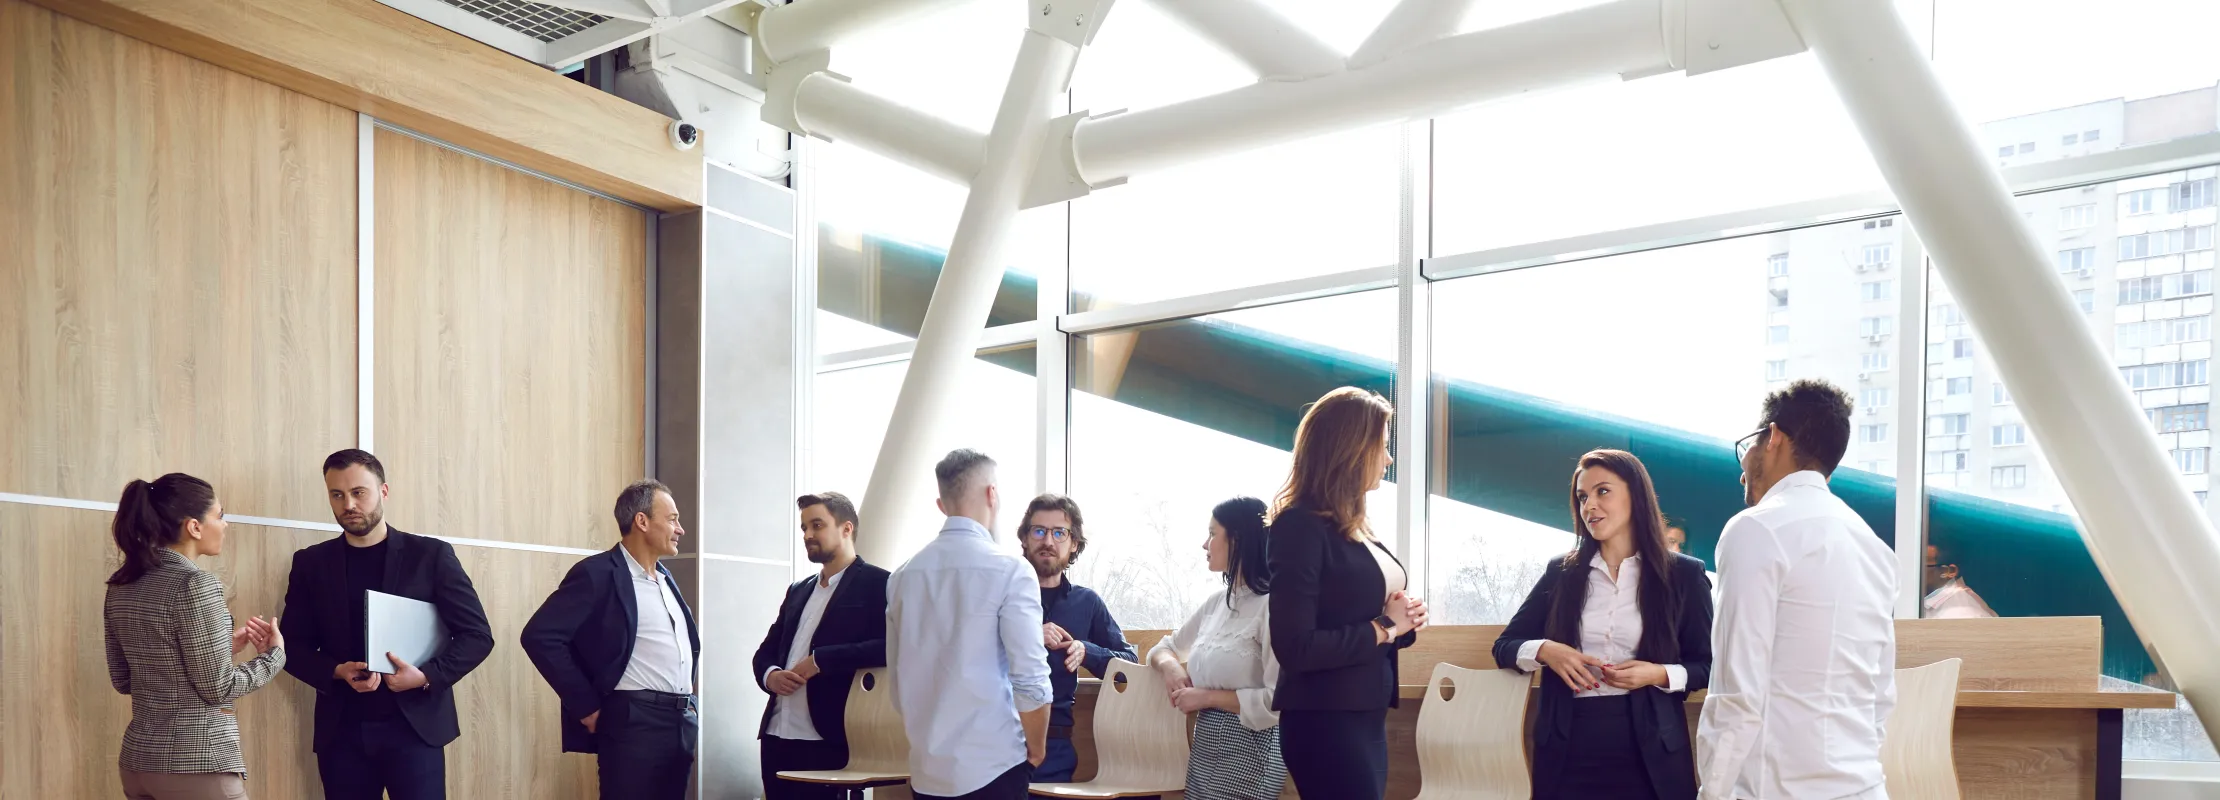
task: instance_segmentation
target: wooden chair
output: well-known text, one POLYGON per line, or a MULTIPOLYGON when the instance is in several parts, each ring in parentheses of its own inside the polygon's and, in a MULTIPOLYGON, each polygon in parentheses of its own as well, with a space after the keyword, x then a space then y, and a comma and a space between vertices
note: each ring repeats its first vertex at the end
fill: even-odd
POLYGON ((1525 730, 1531 683, 1530 676, 1503 669, 1469 669, 1442 662, 1435 665, 1416 723, 1416 743, 1422 786, 1415 800, 1525 800, 1531 796, 1531 780, 1525 753, 1525 730))
POLYGON ((862 789, 903 784, 909 780, 909 745, 901 718, 893 703, 884 667, 856 671, 843 715, 850 755, 845 768, 837 770, 781 771, 776 776, 789 780, 842 787, 848 795, 859 797, 862 789))
POLYGON ((1895 670, 1897 702, 1885 724, 1882 758, 1888 797, 1923 800, 1958 800, 1960 793, 1953 754, 1953 731, 1962 659, 1950 658, 1924 666, 1895 670))
POLYGON ((1152 669, 1120 659, 1110 661, 1094 711, 1092 724, 1098 767, 1093 781, 1074 783, 1036 783, 1029 786, 1030 794, 1043 797, 1088 799, 1166 795, 1184 791, 1189 755, 1189 730, 1187 716, 1167 702, 1167 687, 1152 669))

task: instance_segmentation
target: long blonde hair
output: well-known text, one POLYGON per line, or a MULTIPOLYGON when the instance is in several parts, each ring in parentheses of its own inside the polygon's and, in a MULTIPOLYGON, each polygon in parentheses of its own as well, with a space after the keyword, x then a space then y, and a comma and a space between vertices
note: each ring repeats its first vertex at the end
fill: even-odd
POLYGON ((1359 542, 1371 535, 1366 513, 1366 497, 1382 466, 1378 461, 1385 448, 1386 427, 1394 412, 1390 402, 1376 393, 1356 387, 1341 387, 1327 393, 1307 410, 1296 431, 1290 475, 1274 501, 1273 519, 1291 508, 1300 508, 1320 514, 1334 523, 1343 535, 1359 542))

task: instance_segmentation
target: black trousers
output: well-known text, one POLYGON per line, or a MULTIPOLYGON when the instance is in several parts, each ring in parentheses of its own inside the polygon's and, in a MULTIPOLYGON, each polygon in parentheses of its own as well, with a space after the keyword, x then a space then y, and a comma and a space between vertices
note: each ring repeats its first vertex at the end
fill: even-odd
POLYGON ((845 742, 794 740, 766 735, 761 738, 761 760, 766 800, 844 800, 846 792, 839 787, 776 778, 777 772, 793 770, 836 770, 846 767, 848 752, 845 742))
POLYGON ((913 792, 914 800, 1025 800, 1028 796, 1028 779, 1032 768, 1029 763, 1022 761, 980 789, 955 797, 944 797, 913 792))
POLYGON ((1657 795, 1643 761, 1631 716, 1631 696, 1573 698, 1573 732, 1570 742, 1558 745, 1566 748, 1554 792, 1536 794, 1536 800, 1588 798, 1612 798, 1622 800, 1657 800, 1657 795))
POLYGON ((1291 780, 1303 797, 1339 800, 1383 800, 1388 772, 1388 757, 1385 730, 1386 709, 1364 711, 1283 710, 1280 715, 1281 751, 1291 780))
POLYGON ((697 704, 692 696, 649 691, 618 691, 608 694, 596 723, 595 740, 601 800, 683 800, 694 759, 699 728, 697 704))
POLYGON ((429 800, 445 800, 444 749, 426 744, 403 717, 360 722, 357 734, 333 743, 317 754, 318 772, 328 800, 429 800))

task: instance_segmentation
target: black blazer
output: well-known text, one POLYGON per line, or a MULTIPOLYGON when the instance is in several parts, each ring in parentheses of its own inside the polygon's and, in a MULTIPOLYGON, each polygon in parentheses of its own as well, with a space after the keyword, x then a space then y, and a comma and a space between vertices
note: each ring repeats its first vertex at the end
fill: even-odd
MULTIPOLYGON (((1633 729, 1651 734, 1637 737, 1637 745, 1656 796, 1662 800, 1697 797, 1697 785, 1684 706, 1687 694, 1668 693, 1657 687, 1645 687, 1630 694, 1633 729)), ((1678 663, 1687 671, 1686 693, 1707 688, 1712 661, 1711 638, 1713 606, 1703 561, 1687 555, 1675 555, 1671 570, 1677 602, 1679 658, 1669 662, 1657 661, 1638 651, 1637 657, 1653 663, 1678 663)), ((1570 754, 1580 744, 1572 739, 1574 692, 1545 667, 1541 681, 1541 700, 1533 734, 1533 773, 1534 797, 1550 797, 1570 754)), ((1530 640, 1546 638, 1544 634, 1555 588, 1562 580, 1586 580, 1589 563, 1566 565, 1562 559, 1554 559, 1493 646, 1493 655, 1500 668, 1516 669, 1518 651, 1530 640)))
MULTIPOLYGON (((620 545, 604 553, 586 557, 576 564, 530 619, 521 633, 521 647, 560 699, 563 752, 596 753, 594 737, 580 721, 600 710, 607 695, 615 689, 632 657, 638 630, 638 602, 634 593, 629 556, 620 545)), ((658 564, 656 569, 679 602, 698 673, 700 642, 695 622, 681 592, 667 568, 658 564)))
MULTIPOLYGON (((430 682, 421 689, 393 694, 399 712, 426 744, 442 747, 460 736, 452 687, 486 659, 494 645, 490 625, 473 585, 448 542, 415 535, 388 526, 383 592, 433 604, 450 638, 436 656, 417 666, 430 682)), ((338 643, 365 635, 350 618, 345 575, 346 533, 295 552, 279 626, 287 638, 285 670, 317 692, 314 715, 313 750, 323 752, 325 746, 353 733, 342 730, 342 705, 356 691, 346 682, 333 677, 338 664, 344 663, 338 643)), ((366 661, 383 658, 383 654, 368 654, 366 661)))
POLYGON ((1415 630, 1387 644, 1379 644, 1371 621, 1380 615, 1387 589, 1377 561, 1367 549, 1380 545, 1351 541, 1321 515, 1298 507, 1282 511, 1269 527, 1272 591, 1268 596, 1272 647, 1281 667, 1273 704, 1274 710, 1380 710, 1398 705, 1398 651, 1416 642, 1415 630))
MULTIPOLYGON (((814 657, 820 674, 810 680, 807 701, 813 726, 824 741, 846 750, 844 707, 856 670, 886 665, 886 588, 889 572, 857 558, 843 573, 809 642, 809 654, 814 657)), ((764 678, 768 670, 793 666, 786 663, 802 614, 818 577, 814 575, 789 586, 777 618, 753 657, 753 675, 760 688, 770 692, 764 678)), ((759 739, 766 734, 777 704, 775 697, 764 712, 759 728, 759 739)))

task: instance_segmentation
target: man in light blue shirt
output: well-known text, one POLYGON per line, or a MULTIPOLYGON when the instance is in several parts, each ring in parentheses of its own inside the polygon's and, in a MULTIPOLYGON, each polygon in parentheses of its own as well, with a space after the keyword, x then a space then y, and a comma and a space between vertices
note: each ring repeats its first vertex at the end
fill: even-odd
POLYGON ((910 743, 911 790, 921 800, 1023 800, 1031 767, 1043 761, 1052 692, 1044 642, 1040 588, 1032 566, 997 543, 992 530, 999 507, 995 462, 980 452, 964 449, 949 453, 935 468, 940 497, 937 507, 949 516, 940 534, 889 578, 886 650, 893 697, 910 743))

